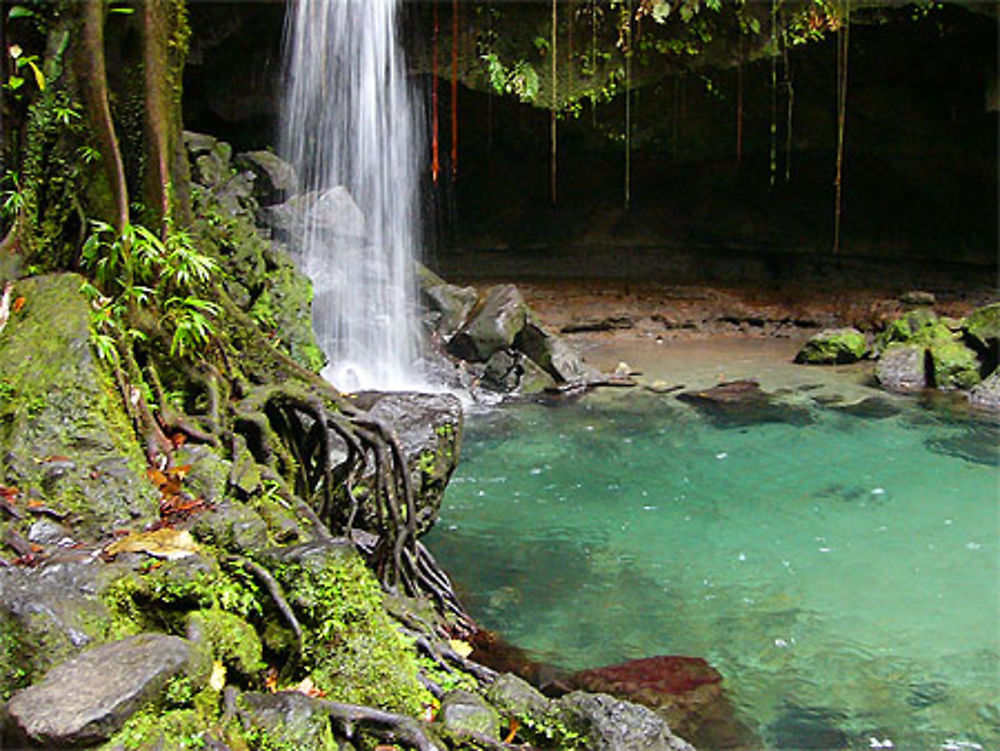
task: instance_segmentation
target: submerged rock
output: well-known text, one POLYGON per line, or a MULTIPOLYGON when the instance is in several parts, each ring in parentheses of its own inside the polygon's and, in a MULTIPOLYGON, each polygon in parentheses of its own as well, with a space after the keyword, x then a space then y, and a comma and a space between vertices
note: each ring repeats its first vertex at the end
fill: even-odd
POLYGON ((703 659, 683 656, 657 656, 574 673, 564 680, 571 686, 589 691, 604 693, 649 707, 665 718, 673 730, 697 744, 715 748, 728 748, 751 740, 749 732, 736 718, 734 709, 722 691, 722 676, 703 659))
POLYGON ((700 391, 689 391, 678 394, 677 399, 692 405, 721 427, 737 427, 767 422, 781 422, 798 425, 808 424, 814 421, 811 412, 804 406, 780 402, 773 395, 761 390, 759 384, 752 380, 740 380, 722 383, 712 388, 700 391))
POLYGON ((854 328, 840 328, 836 329, 826 329, 812 336, 800 350, 795 357, 795 362, 809 364, 842 364, 855 362, 863 358, 868 353, 868 345, 864 334, 854 328))
POLYGON ((106 739, 123 726, 127 719, 160 691, 169 679, 186 668, 193 669, 193 651, 188 642, 177 637, 160 634, 142 634, 89 650, 51 670, 42 681, 15 694, 6 707, 16 733, 32 743, 57 747, 92 744, 106 739))

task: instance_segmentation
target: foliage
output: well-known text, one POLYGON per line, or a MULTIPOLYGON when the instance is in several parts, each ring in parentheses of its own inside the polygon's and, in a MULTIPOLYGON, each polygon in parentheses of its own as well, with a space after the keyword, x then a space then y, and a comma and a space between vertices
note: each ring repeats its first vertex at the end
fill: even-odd
POLYGON ((183 232, 172 232, 165 242, 143 226, 127 224, 119 234, 106 222, 92 221, 93 231, 83 245, 82 258, 84 265, 94 276, 97 286, 87 285, 84 290, 95 302, 95 346, 102 359, 113 359, 110 340, 115 336, 143 337, 137 329, 128 329, 126 325, 131 313, 142 307, 158 310, 161 316, 160 322, 172 331, 170 356, 190 357, 209 344, 214 334, 212 319, 220 313, 219 305, 203 297, 220 272, 217 262, 193 248, 189 235, 183 232))

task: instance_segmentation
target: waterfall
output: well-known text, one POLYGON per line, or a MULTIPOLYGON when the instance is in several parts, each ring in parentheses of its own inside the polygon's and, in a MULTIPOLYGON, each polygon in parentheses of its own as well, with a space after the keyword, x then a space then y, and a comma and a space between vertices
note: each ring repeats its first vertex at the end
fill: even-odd
POLYGON ((298 170, 305 198, 293 249, 314 286, 313 319, 319 342, 331 361, 324 375, 343 391, 365 388, 396 390, 419 386, 414 268, 419 236, 418 165, 423 149, 416 97, 407 80, 397 24, 402 0, 297 0, 289 6, 285 32, 286 86, 281 146, 283 154, 298 170))

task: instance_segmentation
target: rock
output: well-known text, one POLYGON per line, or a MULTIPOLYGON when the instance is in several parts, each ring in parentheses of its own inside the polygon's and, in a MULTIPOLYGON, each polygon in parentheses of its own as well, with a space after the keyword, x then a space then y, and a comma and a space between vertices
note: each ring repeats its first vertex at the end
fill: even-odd
POLYGON ((587 740, 586 748, 596 751, 694 751, 694 747, 671 732, 666 722, 650 709, 603 694, 594 694, 575 692, 561 698, 558 702, 574 726, 583 727, 587 740))
POLYGON ((217 139, 211 135, 198 133, 184 130, 182 134, 182 138, 185 146, 191 156, 196 156, 210 151, 217 145, 217 139))
POLYGON ((559 383, 591 383, 602 379, 600 372, 585 363, 577 351, 564 340, 548 332, 530 316, 514 342, 515 346, 547 372, 559 383))
POLYGON ((448 342, 448 351, 461 359, 476 362, 485 362, 494 352, 511 346, 525 324, 528 308, 519 290, 513 284, 491 286, 486 292, 480 308, 448 342))
POLYGON ((285 200, 299 190, 299 179, 294 167, 270 151, 260 150, 238 154, 234 160, 238 166, 253 173, 255 177, 253 195, 261 206, 268 206, 285 200))
POLYGON ((106 564, 89 553, 81 551, 64 551, 34 567, 0 567, 0 698, 45 673, 55 665, 102 641, 112 617, 99 595, 112 576, 122 574, 122 567, 116 564, 106 564))
MULTIPOLYGON (((0 484, 18 488, 26 497, 44 498, 46 507, 65 515, 77 540, 84 542, 101 538, 111 529, 148 523, 159 517, 157 492, 147 478, 145 460, 116 391, 91 349, 89 304, 79 291, 83 278, 75 274, 53 274, 16 281, 13 296, 25 298, 24 308, 12 314, 0 338, 0 484)), ((0 529, 7 523, 26 535, 30 519, 6 521, 0 518, 0 529)))
MULTIPOLYGON (((457 465, 462 427, 462 407, 458 398, 450 394, 429 394, 410 392, 364 392, 356 396, 355 404, 392 429, 399 441, 410 470, 419 532, 427 531, 435 520, 447 482, 457 465)), ((372 524, 377 517, 377 509, 363 505, 362 516, 372 524)))
POLYGON ((267 523, 257 511, 242 503, 236 503, 227 499, 195 517, 191 530, 196 538, 226 550, 248 553, 264 548, 269 544, 267 523))
POLYGON ((864 398, 855 402, 830 405, 830 407, 840 413, 867 419, 881 419, 891 417, 899 413, 900 409, 885 398, 872 396, 864 398))
POLYGON ((851 363, 861 359, 867 354, 868 346, 865 336, 855 328, 841 328, 837 329, 826 329, 812 336, 799 351, 795 358, 795 363, 816 364, 838 364, 851 363))
POLYGON ((703 659, 679 656, 657 656, 575 673, 565 679, 566 684, 579 689, 607 694, 651 708, 667 720, 673 730, 696 744, 716 748, 726 748, 749 740, 749 732, 736 718, 734 709, 722 691, 722 676, 703 659))
POLYGON ((211 147, 194 157, 194 173, 191 177, 201 185, 212 188, 218 188, 227 182, 234 172, 231 165, 232 149, 228 142, 216 141, 211 147))
POLYGON ((479 696, 465 690, 454 690, 443 696, 438 714, 438 720, 448 731, 466 731, 496 739, 500 736, 500 719, 498 713, 479 696))
POLYGON ((930 308, 920 307, 909 311, 902 316, 890 322, 884 331, 875 338, 875 349, 879 354, 894 343, 900 343, 927 344, 938 338, 951 338, 951 333, 930 308))
POLYGON ((720 384, 710 389, 699 391, 688 391, 678 394, 677 398, 693 406, 721 427, 737 427, 767 422, 783 422, 797 425, 810 424, 813 420, 811 412, 804 406, 779 402, 773 395, 761 390, 757 382, 750 380, 739 380, 720 384))
POLYGON ((988 370, 996 369, 1000 344, 1000 303, 995 303, 975 310, 966 317, 962 323, 963 330, 977 349, 979 349, 988 370))
POLYGON ((260 218, 265 224, 286 234, 297 235, 305 231, 316 232, 336 242, 343 242, 353 246, 364 241, 366 234, 366 223, 364 215, 344 186, 336 186, 322 193, 305 193, 294 196, 283 203, 261 209, 260 218))
POLYGON ((527 717, 544 718, 552 715, 555 710, 551 701, 524 680, 510 673, 503 673, 497 677, 493 684, 487 690, 486 699, 493 706, 506 715, 514 717, 527 717))
POLYGON ((524 395, 537 394, 541 392, 555 388, 557 384, 550 374, 545 371, 532 360, 525 357, 521 359, 522 372, 518 386, 517 393, 524 395))
POLYGON ((968 400, 973 406, 996 411, 1000 411, 1000 370, 993 373, 971 389, 968 394, 968 400))
POLYGON ((899 301, 905 305, 914 306, 922 306, 933 307, 936 302, 934 294, 928 291, 912 290, 903 293, 898 297, 899 301))
POLYGON ((931 383, 937 388, 942 390, 969 389, 980 381, 980 362, 975 352, 967 347, 960 340, 939 338, 933 341, 927 348, 927 356, 929 360, 931 383))
POLYGON ((449 284, 421 264, 417 264, 417 277, 423 304, 433 317, 433 329, 442 340, 448 340, 458 331, 474 308, 478 301, 479 295, 475 288, 449 284))
POLYGON ((492 354, 486 362, 483 379, 485 386, 504 392, 513 392, 518 388, 523 370, 520 362, 523 357, 521 353, 508 349, 499 349, 492 354))
POLYGON ((190 669, 193 652, 188 642, 178 637, 147 633, 97 647, 53 668, 42 681, 16 693, 7 704, 7 712, 18 733, 32 743, 60 747, 91 744, 105 740, 122 727, 129 717, 162 689, 168 680, 186 668, 190 669))
POLYGON ((296 692, 285 691, 274 693, 243 693, 237 703, 239 717, 244 723, 262 732, 268 740, 267 747, 297 749, 304 751, 326 751, 337 748, 328 715, 317 706, 309 696, 296 692))
POLYGON ((925 356, 925 347, 913 344, 892 343, 881 355, 876 364, 875 371, 875 378, 883 387, 895 391, 906 392, 919 390, 927 387, 925 356))

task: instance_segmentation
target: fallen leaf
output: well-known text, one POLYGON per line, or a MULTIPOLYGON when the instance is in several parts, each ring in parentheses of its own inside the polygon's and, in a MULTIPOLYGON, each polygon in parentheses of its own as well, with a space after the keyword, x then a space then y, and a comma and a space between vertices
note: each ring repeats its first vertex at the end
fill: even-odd
POLYGON ((473 651, 473 647, 465 641, 457 639, 450 639, 448 643, 454 651, 462 657, 467 658, 473 651))
POLYGON ((125 552, 145 553, 154 557, 169 560, 173 560, 194 555, 200 549, 189 531, 166 528, 162 528, 149 532, 131 533, 127 536, 108 545, 104 550, 106 555, 112 556, 125 552))
POLYGON ((217 692, 221 692, 225 686, 226 676, 226 668, 220 661, 214 661, 211 675, 209 679, 209 686, 217 692))
POLYGON ((512 743, 515 737, 520 726, 520 721, 516 718, 512 718, 510 722, 510 729, 508 734, 502 742, 506 744, 512 743))
POLYGON ((294 691, 315 698, 321 698, 326 696, 326 692, 319 689, 315 686, 311 678, 308 676, 293 688, 294 691))
POLYGON ((147 468, 147 475, 151 482, 159 488, 163 486, 167 481, 167 477, 161 470, 154 468, 147 468))
POLYGON ((270 666, 265 677, 265 686, 268 691, 272 693, 278 692, 277 686, 278 672, 276 668, 270 666))
POLYGON ((14 300, 12 307, 12 311, 15 313, 19 313, 24 306, 26 301, 24 297, 19 297, 14 300))

